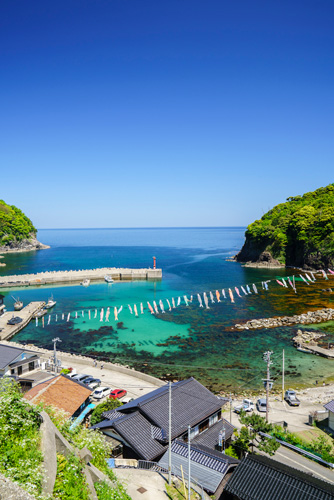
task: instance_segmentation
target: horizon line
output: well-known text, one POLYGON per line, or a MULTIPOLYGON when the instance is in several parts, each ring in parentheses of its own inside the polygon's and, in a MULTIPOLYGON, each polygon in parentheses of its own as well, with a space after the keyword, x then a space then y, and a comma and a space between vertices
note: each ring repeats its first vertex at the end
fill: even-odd
POLYGON ((240 229, 248 227, 246 226, 143 226, 141 227, 70 227, 66 228, 62 227, 52 228, 37 228, 38 232, 40 230, 107 230, 114 229, 118 230, 123 229, 121 230, 133 229, 137 230, 142 229, 214 229, 233 228, 240 229))

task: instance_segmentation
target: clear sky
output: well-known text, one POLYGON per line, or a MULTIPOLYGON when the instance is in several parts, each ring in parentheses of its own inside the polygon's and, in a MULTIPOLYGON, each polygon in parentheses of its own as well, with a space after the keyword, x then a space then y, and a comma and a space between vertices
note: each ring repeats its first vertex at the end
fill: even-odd
POLYGON ((98 227, 207 226, 246 225, 289 196, 300 194, 333 182, 334 50, 334 0, 2 0, 0 15, 0 89, 1 93, 0 124, 0 198, 23 209, 38 228, 98 227))

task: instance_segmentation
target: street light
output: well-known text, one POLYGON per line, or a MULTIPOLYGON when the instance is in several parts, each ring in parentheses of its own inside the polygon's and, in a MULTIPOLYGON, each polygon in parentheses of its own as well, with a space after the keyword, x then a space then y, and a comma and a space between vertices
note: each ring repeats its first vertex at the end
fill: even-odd
POLYGON ((58 342, 62 342, 60 338, 58 336, 56 339, 55 337, 52 341, 54 344, 54 362, 55 370, 55 374, 57 374, 57 360, 56 347, 56 343, 58 342))

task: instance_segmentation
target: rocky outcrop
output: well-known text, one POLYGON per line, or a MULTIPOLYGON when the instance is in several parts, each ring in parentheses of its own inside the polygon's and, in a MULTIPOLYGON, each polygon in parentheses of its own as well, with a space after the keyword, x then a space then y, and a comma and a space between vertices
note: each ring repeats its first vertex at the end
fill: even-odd
POLYGON ((278 317, 257 319, 251 320, 243 324, 236 324, 235 329, 242 330, 268 328, 272 328, 286 326, 290 326, 296 324, 309 324, 320 323, 328 321, 334 319, 334 309, 329 308, 325 308, 320 310, 309 312, 299 315, 278 317))
POLYGON ((254 249, 249 251, 244 245, 243 249, 235 256, 235 260, 239 261, 244 263, 245 267, 266 268, 281 268, 285 266, 278 261, 278 260, 273 258, 270 252, 266 251, 262 251, 259 255, 259 252, 254 249))
POLYGON ((35 250, 46 249, 50 248, 50 247, 39 242, 33 233, 28 239, 24 239, 19 241, 12 241, 4 246, 0 246, 0 253, 26 252, 35 250))

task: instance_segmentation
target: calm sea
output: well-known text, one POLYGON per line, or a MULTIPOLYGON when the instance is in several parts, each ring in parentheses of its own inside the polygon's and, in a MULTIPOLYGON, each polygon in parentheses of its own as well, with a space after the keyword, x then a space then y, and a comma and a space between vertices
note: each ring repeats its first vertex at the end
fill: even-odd
MULTIPOLYGON (((243 267, 238 263, 228 261, 243 245, 245 228, 230 227, 224 228, 101 229, 40 230, 37 238, 52 247, 48 250, 5 256, 6 268, 1 268, 0 274, 36 272, 45 270, 84 269, 108 266, 113 267, 153 267, 153 256, 157 257, 157 266, 163 269, 163 280, 156 282, 131 282, 91 284, 88 288, 77 286, 58 286, 50 288, 29 288, 6 292, 5 302, 10 309, 13 303, 11 296, 19 297, 26 303, 32 300, 46 300, 52 294, 58 303, 52 311, 50 324, 43 327, 32 322, 12 340, 51 348, 54 335, 62 340, 61 349, 71 352, 81 353, 126 364, 155 375, 178 379, 192 375, 213 389, 236 390, 261 387, 265 372, 262 354, 269 349, 274 351, 272 373, 279 387, 281 376, 282 349, 285 349, 287 381, 291 385, 311 384, 318 380, 322 381, 333 373, 333 363, 328 360, 297 352, 290 342, 297 328, 281 328, 239 332, 232 329, 234 324, 248 319, 295 313, 332 305, 330 294, 321 291, 327 284, 319 282, 315 285, 309 286, 298 283, 298 294, 280 287, 273 280, 269 285, 269 292, 263 292, 260 281, 275 279, 293 272, 284 270, 262 270, 243 267), (210 309, 199 308, 196 294, 259 282, 259 293, 236 298, 233 305, 229 299, 210 302, 210 309), (110 315, 109 322, 100 321, 100 310, 110 307, 113 312, 114 306, 123 308, 117 321, 110 315), (182 299, 181 306, 169 312, 166 301, 194 295, 193 303, 187 307, 182 299), (149 313, 146 303, 163 301, 167 313, 154 316, 149 313), (127 307, 142 303, 146 306, 144 314, 137 317, 127 307), (69 322, 62 320, 68 313, 72 315, 69 322)), ((333 324, 316 326, 328 333, 329 339, 333 340, 333 324)))

